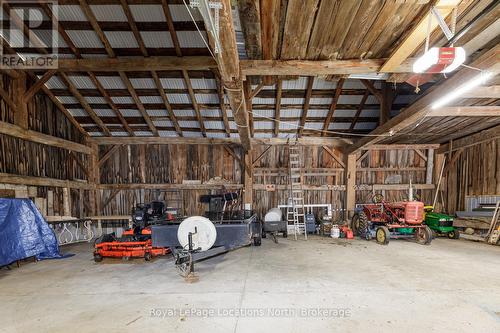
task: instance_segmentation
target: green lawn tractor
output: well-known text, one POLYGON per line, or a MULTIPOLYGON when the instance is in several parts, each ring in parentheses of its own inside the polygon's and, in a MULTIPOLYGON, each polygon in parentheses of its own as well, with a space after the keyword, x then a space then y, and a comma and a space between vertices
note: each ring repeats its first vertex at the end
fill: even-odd
POLYGON ((445 235, 451 239, 459 239, 460 234, 457 228, 453 227, 453 217, 441 213, 437 213, 433 211, 433 206, 424 206, 424 222, 432 231, 434 236, 438 236, 445 235))

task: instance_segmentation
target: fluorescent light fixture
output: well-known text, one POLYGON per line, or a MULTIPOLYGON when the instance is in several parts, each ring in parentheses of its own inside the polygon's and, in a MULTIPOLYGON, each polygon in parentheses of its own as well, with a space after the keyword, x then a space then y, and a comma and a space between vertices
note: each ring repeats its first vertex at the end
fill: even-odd
POLYGON ((415 61, 413 65, 413 72, 418 73, 448 73, 454 70, 464 62, 466 58, 466 51, 461 47, 433 47, 415 61))
POLYGON ((493 72, 482 72, 480 74, 464 84, 460 86, 456 89, 437 100, 436 102, 431 105, 431 109, 436 109, 442 106, 447 104, 451 101, 462 96, 467 92, 478 86, 482 85, 489 79, 493 76, 493 72))

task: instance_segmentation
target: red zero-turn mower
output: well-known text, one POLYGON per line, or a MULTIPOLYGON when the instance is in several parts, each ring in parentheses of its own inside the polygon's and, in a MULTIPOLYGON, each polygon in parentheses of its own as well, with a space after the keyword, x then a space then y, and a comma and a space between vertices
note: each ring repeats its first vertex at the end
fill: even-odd
POLYGON ((408 201, 391 203, 385 202, 381 195, 376 195, 373 199, 373 203, 361 205, 356 208, 356 213, 353 217, 352 222, 352 227, 354 234, 366 239, 376 238, 377 243, 385 245, 389 243, 389 238, 415 238, 418 243, 425 245, 430 244, 432 240, 432 233, 430 228, 423 223, 423 216, 424 206, 423 202, 415 201, 408 201))
POLYGON ((149 204, 139 204, 133 209, 132 213, 133 227, 124 231, 121 237, 116 237, 114 233, 109 234, 105 234, 98 238, 95 243, 94 258, 95 262, 100 262, 105 257, 120 258, 127 260, 131 258, 144 258, 147 262, 154 257, 164 255, 170 252, 169 248, 161 247, 153 247, 151 237, 151 225, 162 224, 170 222, 174 219, 172 215, 166 212, 166 208, 164 203, 159 201, 154 201, 149 204))

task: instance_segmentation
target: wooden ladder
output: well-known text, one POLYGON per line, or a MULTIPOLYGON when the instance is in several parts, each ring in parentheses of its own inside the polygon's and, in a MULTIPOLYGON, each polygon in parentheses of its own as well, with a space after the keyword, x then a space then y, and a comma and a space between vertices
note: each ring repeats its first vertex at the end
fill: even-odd
POLYGON ((289 146, 289 180, 290 198, 287 207, 287 224, 293 224, 294 228, 294 237, 296 241, 299 235, 303 233, 306 240, 307 240, 307 234, 305 220, 304 195, 302 186, 301 163, 301 152, 299 146, 289 146))
POLYGON ((499 241, 500 237, 500 206, 500 201, 497 201, 494 212, 491 222, 490 227, 487 234, 487 239, 488 243, 492 244, 496 244, 499 241))

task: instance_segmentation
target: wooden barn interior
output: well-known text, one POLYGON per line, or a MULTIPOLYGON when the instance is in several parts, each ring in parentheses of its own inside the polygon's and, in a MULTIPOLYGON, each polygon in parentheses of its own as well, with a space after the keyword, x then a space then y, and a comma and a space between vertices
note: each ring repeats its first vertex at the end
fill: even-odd
POLYGON ((500 47, 500 1, 492 0, 47 0, 22 1, 2 0, 1 5, 0 128, 0 308, 5 332, 48 331, 168 331, 251 332, 290 331, 500 331, 500 256, 500 47), (416 71, 418 63, 431 61, 424 70, 416 71), (238 235, 227 232, 228 226, 239 228, 238 235))

